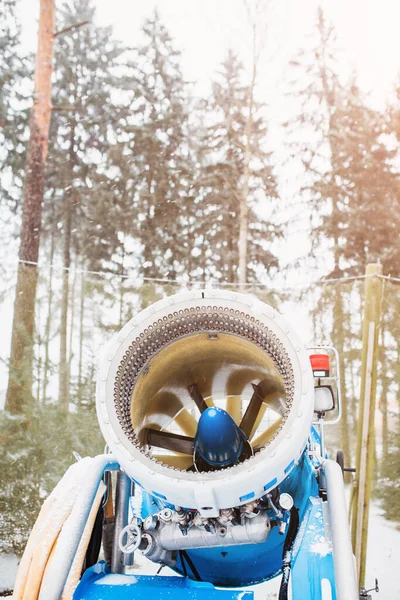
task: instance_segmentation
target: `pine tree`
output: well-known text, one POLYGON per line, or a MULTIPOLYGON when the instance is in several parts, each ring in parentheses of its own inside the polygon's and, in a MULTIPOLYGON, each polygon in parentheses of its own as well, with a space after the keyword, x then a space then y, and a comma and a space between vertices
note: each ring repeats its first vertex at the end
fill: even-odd
POLYGON ((124 132, 129 138, 127 142, 121 141, 114 152, 119 153, 117 161, 120 172, 116 184, 122 194, 127 194, 133 202, 138 216, 138 238, 142 248, 140 264, 142 274, 147 277, 174 279, 177 275, 185 272, 187 253, 183 232, 187 222, 188 194, 191 178, 191 163, 188 146, 187 127, 186 87, 179 64, 179 53, 174 48, 172 40, 156 12, 143 26, 144 43, 139 47, 130 63, 134 96, 131 107, 131 116, 125 125, 124 132))
POLYGON ((129 220, 130 210, 125 206, 123 215, 117 204, 109 172, 113 167, 108 158, 113 141, 125 117, 123 96, 126 77, 119 74, 124 48, 113 40, 111 28, 97 27, 93 22, 95 9, 91 2, 76 1, 71 4, 65 4, 60 12, 59 27, 66 32, 58 37, 55 69, 54 100, 54 115, 51 131, 52 142, 50 152, 48 187, 48 204, 49 230, 51 230, 53 204, 56 200, 58 217, 62 223, 62 240, 63 274, 60 329, 59 399, 65 411, 68 407, 70 363, 68 348, 68 322, 73 313, 74 307, 70 299, 70 271, 75 261, 81 263, 81 257, 85 257, 86 265, 92 268, 104 267, 105 263, 111 261, 113 254, 120 245, 117 228, 129 220))
POLYGON ((272 243, 280 233, 279 228, 261 216, 262 212, 270 216, 278 200, 277 183, 273 170, 271 156, 265 148, 267 128, 262 112, 262 106, 253 101, 251 139, 249 144, 246 126, 250 88, 243 83, 243 67, 231 50, 221 68, 218 79, 214 82, 212 96, 204 108, 203 121, 203 130, 200 135, 198 158, 201 170, 195 184, 201 201, 199 205, 196 242, 204 249, 198 259, 200 269, 207 271, 214 278, 231 282, 239 281, 239 245, 241 204, 243 197, 243 178, 246 174, 247 234, 247 260, 248 279, 255 282, 259 276, 265 279, 265 274, 272 268, 277 266, 277 260, 271 250, 272 243))
MULTIPOLYGON (((386 269, 385 254, 395 243, 396 225, 393 221, 394 211, 390 208, 396 193, 396 178, 391 166, 393 155, 384 144, 385 123, 381 115, 369 107, 353 79, 345 82, 339 80, 335 32, 319 8, 316 28, 317 42, 309 53, 304 52, 293 64, 298 74, 297 79, 307 81, 298 94, 301 101, 301 113, 291 125, 291 136, 297 130, 297 135, 308 141, 296 144, 294 152, 301 157, 305 171, 304 194, 309 198, 313 227, 311 234, 313 252, 323 258, 326 277, 340 278, 346 275, 363 275, 367 263, 381 259, 386 269)), ((351 323, 346 315, 351 311, 352 286, 336 285, 333 293, 326 288, 324 293, 332 308, 331 340, 339 352, 343 379, 353 370, 354 351, 361 333, 356 331, 356 340, 351 323)), ((341 443, 346 455, 350 457, 350 422, 357 412, 350 402, 349 388, 345 384, 342 388, 343 404, 343 415, 341 423, 341 443)))
POLYGON ((2 199, 8 201, 12 208, 20 204, 20 200, 25 159, 26 133, 28 122, 28 114, 26 108, 26 97, 22 89, 22 85, 31 74, 26 59, 23 55, 20 46, 20 27, 15 15, 15 0, 0 0, 0 148, 0 167, 2 176, 0 178, 0 187, 2 199), (11 179, 11 184, 6 182, 5 174, 11 179))
POLYGON ((12 413, 22 413, 30 406, 32 397, 32 363, 33 357, 37 271, 36 266, 38 259, 41 227, 44 184, 44 174, 47 156, 49 127, 51 114, 51 80, 53 57, 55 4, 54 0, 41 0, 39 25, 38 48, 36 57, 34 102, 30 117, 30 135, 27 152, 27 160, 25 172, 21 235, 17 284, 15 297, 10 360, 9 378, 6 399, 6 405, 12 413))
MULTIPOLYGON (((341 151, 338 142, 339 135, 345 137, 350 133, 345 122, 340 122, 339 111, 344 95, 343 87, 337 75, 338 70, 336 35, 333 26, 327 20, 321 8, 319 8, 313 37, 313 46, 300 52, 298 57, 291 63, 295 76, 295 87, 293 91, 300 103, 300 109, 294 120, 286 125, 288 137, 290 141, 290 155, 301 160, 304 170, 304 181, 301 191, 308 200, 312 228, 311 233, 312 254, 321 259, 326 277, 339 278, 344 274, 343 249, 346 242, 345 233, 346 212, 342 199, 347 190, 336 177, 336 172, 342 163, 341 151)), ((342 396, 341 445, 347 461, 351 459, 351 450, 349 420, 350 404, 347 386, 343 383, 348 366, 344 358, 347 346, 344 304, 345 304, 344 289, 339 285, 332 290, 324 287, 314 315, 318 320, 322 314, 324 323, 331 307, 331 341, 339 353, 342 378, 342 396)), ((326 340, 327 334, 325 330, 324 335, 326 340)))

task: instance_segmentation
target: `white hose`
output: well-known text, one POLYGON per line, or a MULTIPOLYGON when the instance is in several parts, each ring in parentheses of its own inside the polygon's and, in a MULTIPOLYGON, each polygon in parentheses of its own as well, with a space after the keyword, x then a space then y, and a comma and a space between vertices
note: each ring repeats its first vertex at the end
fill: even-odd
POLYGON ((119 466, 110 454, 96 456, 91 461, 90 467, 87 471, 84 479, 68 520, 68 527, 64 527, 60 533, 52 560, 46 573, 46 578, 43 582, 38 600, 59 600, 61 597, 87 523, 98 489, 104 470, 118 470, 119 466))
POLYGON ((336 588, 336 594, 337 600, 357 600, 359 599, 350 534, 344 489, 343 475, 340 466, 332 460, 327 459, 323 463, 323 469, 326 480, 328 504, 330 520, 336 588))
POLYGON ((71 598, 79 578, 81 565, 84 558, 99 505, 104 492, 104 486, 101 481, 105 469, 114 470, 120 468, 111 455, 101 455, 94 458, 85 458, 71 466, 44 503, 32 531, 20 563, 13 595, 13 600, 57 600, 71 598), (75 574, 79 571, 78 580, 75 574))
POLYGON ((73 464, 67 471, 63 477, 43 504, 37 520, 33 528, 19 566, 18 572, 13 595, 13 600, 36 600, 41 586, 44 571, 53 547, 62 528, 71 511, 79 491, 81 483, 85 476, 90 464, 91 458, 86 458, 77 463, 73 464))
MULTIPOLYGON (((87 550, 93 530, 94 525, 101 501, 106 490, 106 486, 103 481, 101 481, 93 504, 91 509, 90 514, 80 541, 79 546, 65 584, 61 600, 72 600, 76 588, 80 580, 83 566, 87 550)), ((43 579, 44 582, 46 579, 46 572, 43 579)), ((47 567, 49 569, 49 562, 47 567)))

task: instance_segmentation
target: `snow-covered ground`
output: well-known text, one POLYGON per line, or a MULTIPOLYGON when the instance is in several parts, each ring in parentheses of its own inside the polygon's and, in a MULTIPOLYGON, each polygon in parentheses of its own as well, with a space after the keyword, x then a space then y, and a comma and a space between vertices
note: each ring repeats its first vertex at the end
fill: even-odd
MULTIPOLYGON (((378 503, 371 505, 367 568, 367 587, 373 587, 375 578, 379 579, 380 594, 376 596, 376 600, 400 600, 400 526, 384 519, 378 503)), ((0 590, 12 588, 16 574, 18 561, 14 555, 0 555, 0 590)), ((272 600, 276 598, 279 587, 279 579, 250 588, 255 591, 255 600, 272 600)), ((155 574, 159 566, 149 562, 137 553, 134 572, 139 573, 155 574)), ((161 575, 173 574, 170 570, 166 568, 162 570, 161 575)))

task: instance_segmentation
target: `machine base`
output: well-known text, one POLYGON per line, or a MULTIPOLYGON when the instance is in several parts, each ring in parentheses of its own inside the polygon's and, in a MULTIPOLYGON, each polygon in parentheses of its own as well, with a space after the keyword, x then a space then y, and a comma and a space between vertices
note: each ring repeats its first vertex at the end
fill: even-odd
POLYGON ((73 600, 129 600, 133 599, 138 600, 177 600, 181 598, 187 600, 253 600, 254 596, 253 591, 216 589, 211 583, 193 581, 187 577, 171 576, 123 575, 111 574, 110 570, 104 562, 100 562, 85 572, 73 596, 73 600))

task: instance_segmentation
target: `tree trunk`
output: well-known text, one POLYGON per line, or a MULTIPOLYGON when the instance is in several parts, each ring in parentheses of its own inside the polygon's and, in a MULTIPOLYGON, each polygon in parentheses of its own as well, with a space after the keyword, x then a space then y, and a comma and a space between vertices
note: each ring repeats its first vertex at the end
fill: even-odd
POLYGON ((82 261, 82 269, 80 287, 80 301, 79 324, 79 355, 78 378, 78 403, 81 404, 82 386, 83 360, 84 329, 84 321, 85 299, 85 290, 84 267, 84 261, 82 261))
POLYGON ((73 279, 70 291, 70 297, 71 315, 69 327, 69 346, 68 369, 68 381, 71 381, 71 368, 74 355, 73 337, 75 324, 75 302, 76 284, 77 276, 76 269, 75 267, 73 279))
POLYGON ((54 42, 55 0, 41 0, 38 39, 38 48, 36 56, 34 101, 30 119, 30 137, 28 145, 23 197, 23 203, 18 272, 14 310, 8 384, 6 399, 6 406, 11 413, 23 413, 32 403, 32 365, 34 340, 35 304, 37 281, 37 266, 39 252, 44 184, 44 175, 48 146, 48 134, 51 115, 51 82, 54 42))
POLYGON ((36 369, 36 405, 39 406, 40 402, 41 380, 42 361, 41 352, 42 341, 40 333, 41 325, 40 321, 41 309, 41 299, 37 303, 36 329, 38 333, 35 340, 35 345, 37 346, 36 369))
MULTIPOLYGON (((47 315, 45 329, 45 352, 43 372, 42 402, 46 403, 48 376, 50 368, 49 359, 49 351, 51 327, 52 313, 53 291, 52 285, 53 279, 53 267, 50 266, 49 273, 48 292, 47 311, 47 315)), ((50 251, 50 256, 49 258, 51 266, 54 260, 55 240, 55 229, 56 225, 54 221, 52 228, 50 251)))
POLYGON ((69 273, 71 261, 70 255, 72 220, 72 216, 71 195, 69 189, 64 197, 64 217, 63 264, 64 268, 63 273, 61 306, 60 333, 60 352, 59 375, 59 404, 67 413, 68 407, 69 384, 68 377, 67 340, 68 323, 69 289, 69 273))
POLYGON ((390 381, 388 374, 390 372, 388 366, 388 358, 386 354, 385 335, 385 326, 382 322, 381 334, 380 355, 381 358, 380 363, 381 395, 379 405, 382 416, 382 461, 387 458, 389 449, 388 440, 388 397, 390 381))
POLYGON ((60 353, 59 376, 59 404, 66 413, 68 411, 69 393, 69 369, 68 352, 67 348, 68 328, 69 290, 69 276, 71 265, 71 240, 72 224, 74 205, 74 166, 76 162, 76 158, 74 149, 76 120, 71 115, 70 143, 69 154, 69 167, 63 204, 64 213, 63 216, 63 274, 61 308, 60 329, 60 353))
MULTIPOLYGON (((248 113, 246 124, 246 143, 244 153, 244 157, 242 183, 240 194, 239 219, 239 283, 241 291, 245 291, 245 284, 247 280, 247 261, 248 215, 248 202, 250 175, 250 168, 253 122, 254 92, 257 70, 255 49, 254 47, 253 68, 251 84, 249 88, 248 113)), ((254 35, 254 44, 255 42, 255 33, 254 35)))
POLYGON ((124 281, 125 269, 124 265, 125 261, 125 238, 123 238, 122 249, 122 259, 121 263, 122 267, 121 271, 120 288, 119 293, 120 291, 119 306, 119 326, 120 330, 123 326, 124 300, 125 289, 124 291, 124 281))

